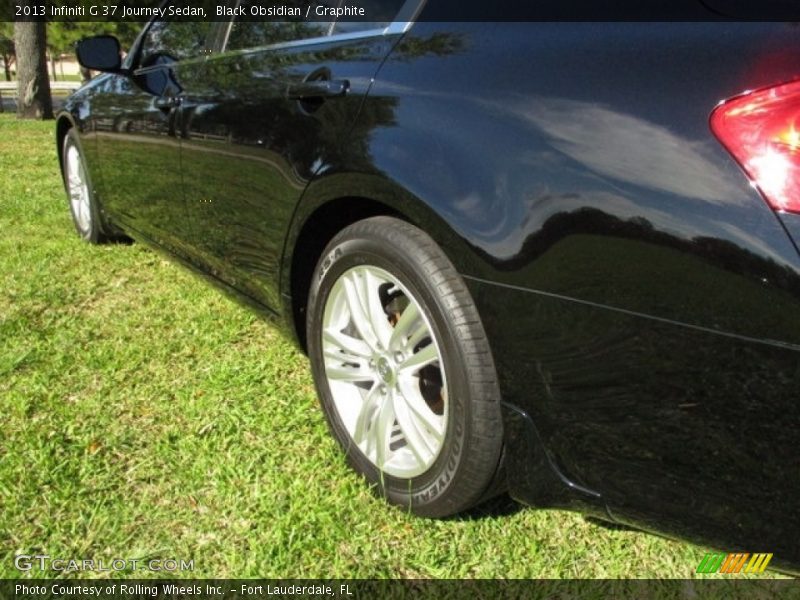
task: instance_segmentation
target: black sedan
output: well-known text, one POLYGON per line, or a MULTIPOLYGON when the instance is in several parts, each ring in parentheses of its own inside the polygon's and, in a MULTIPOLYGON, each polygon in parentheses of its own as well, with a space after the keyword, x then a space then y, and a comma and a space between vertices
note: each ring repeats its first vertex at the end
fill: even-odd
POLYGON ((233 17, 227 22, 151 21, 122 61, 117 40, 102 36, 83 41, 77 50, 84 66, 103 72, 70 98, 57 120, 58 149, 76 230, 89 243, 132 237, 171 255, 274 321, 308 353, 323 411, 351 464, 389 501, 425 517, 458 514, 504 491, 532 506, 564 508, 732 551, 771 553, 778 568, 800 569, 800 253, 800 46, 797 29, 790 24, 739 22, 481 22, 484 2, 371 1, 373 21, 269 22, 233 17), (444 24, 441 16, 457 9, 464 21, 444 24))

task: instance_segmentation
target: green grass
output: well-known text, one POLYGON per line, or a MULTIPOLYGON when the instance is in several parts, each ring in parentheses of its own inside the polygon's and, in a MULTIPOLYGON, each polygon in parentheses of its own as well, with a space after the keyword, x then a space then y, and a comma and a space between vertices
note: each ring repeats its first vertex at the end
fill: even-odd
POLYGON ((164 557, 194 560, 194 577, 692 577, 706 549, 637 532, 602 528, 568 512, 521 509, 512 514, 440 521, 417 519, 378 500, 346 466, 327 430, 315 397, 306 359, 266 324, 185 271, 139 245, 94 247, 81 243, 73 232, 57 171, 52 122, 17 122, 12 115, 0 115, 0 413, 0 578, 20 576, 13 568, 14 554, 43 552, 52 556, 96 559, 164 557))

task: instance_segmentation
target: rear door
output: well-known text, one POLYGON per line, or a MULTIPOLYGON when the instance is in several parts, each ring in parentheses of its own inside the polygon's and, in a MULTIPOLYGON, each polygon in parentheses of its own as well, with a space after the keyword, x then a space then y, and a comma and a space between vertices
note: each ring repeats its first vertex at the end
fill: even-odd
MULTIPOLYGON (((297 202, 311 177, 332 163, 358 113, 377 68, 406 27, 391 22, 403 4, 402 0, 385 0, 371 3, 374 21, 367 23, 232 21, 222 36, 222 53, 204 62, 193 63, 183 75, 193 83, 181 107, 182 162, 187 204, 194 228, 194 248, 196 255, 214 275, 270 307, 278 307, 278 269, 283 241, 297 202)), ((236 3, 245 14, 250 14, 250 0, 236 3)))

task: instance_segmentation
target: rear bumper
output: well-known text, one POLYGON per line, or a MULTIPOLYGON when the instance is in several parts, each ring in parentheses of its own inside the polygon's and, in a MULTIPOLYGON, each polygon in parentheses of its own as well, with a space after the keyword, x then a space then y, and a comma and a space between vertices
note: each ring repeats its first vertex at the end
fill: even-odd
POLYGON ((800 413, 796 383, 800 377, 800 346, 753 339, 548 294, 466 278, 490 340, 503 396, 510 494, 522 502, 538 506, 574 509, 723 550, 775 553, 774 566, 791 570, 800 565, 800 516, 796 510, 796 495, 800 485, 799 431, 800 413))

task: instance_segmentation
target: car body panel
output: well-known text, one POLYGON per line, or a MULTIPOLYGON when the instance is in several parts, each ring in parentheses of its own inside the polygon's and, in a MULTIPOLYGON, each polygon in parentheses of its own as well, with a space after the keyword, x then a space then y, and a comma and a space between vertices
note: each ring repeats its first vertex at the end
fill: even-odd
POLYGON ((184 201, 180 165, 180 144, 175 134, 177 114, 156 106, 160 94, 177 95, 179 87, 169 66, 163 65, 137 72, 134 76, 108 74, 99 86, 97 95, 93 102, 92 119, 98 142, 98 152, 103 157, 101 197, 104 209, 112 213, 123 227, 132 228, 165 246, 175 248, 185 232, 187 218, 184 201))
MULTIPOLYGON (((601 494, 614 520, 719 547, 768 549, 779 562, 797 564, 796 534, 800 531, 796 502, 798 458, 796 442, 798 417, 797 382, 800 372, 800 349, 723 334, 524 289, 511 289, 471 279, 467 281, 479 307, 490 339, 503 341, 503 350, 494 352, 504 400, 529 415, 543 453, 556 472, 578 487, 601 494)), ((557 495, 539 479, 523 476, 524 470, 509 468, 513 495, 533 504, 572 507, 572 503, 595 504, 588 494, 557 495)), ((534 461, 537 451, 508 451, 521 462, 534 461)), ((512 449, 520 440, 507 436, 512 449)))
POLYGON ((794 241, 796 246, 800 248, 799 243, 800 245, 800 215, 788 213, 781 214, 781 221, 794 241))

